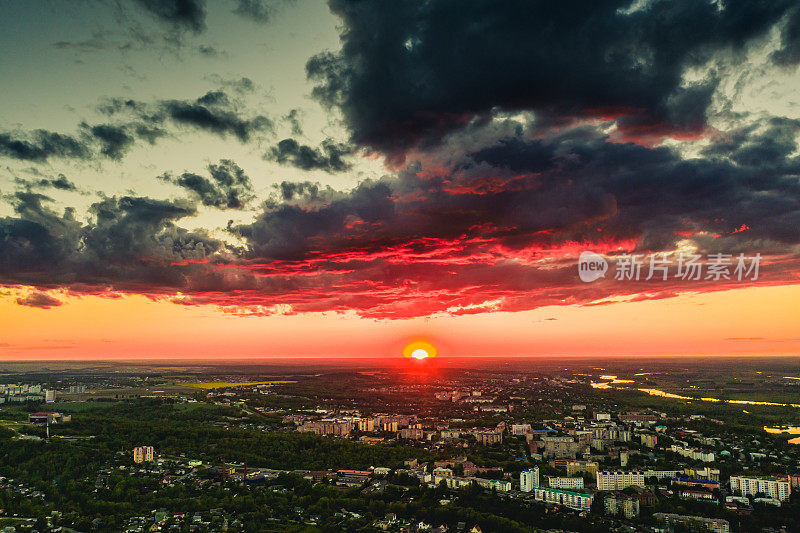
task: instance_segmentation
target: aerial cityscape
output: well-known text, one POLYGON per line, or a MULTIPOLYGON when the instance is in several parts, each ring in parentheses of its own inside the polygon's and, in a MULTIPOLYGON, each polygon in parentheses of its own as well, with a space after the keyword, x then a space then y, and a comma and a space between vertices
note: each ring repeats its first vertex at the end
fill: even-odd
POLYGON ((185 532, 450 532, 800 533, 800 5, 791 0, 94 0, 6 0, 0 3, 0 484, 0 533, 185 532))
POLYGON ((702 362, 683 358, 607 359, 600 367, 595 359, 408 359, 402 364, 356 360, 310 360, 302 365, 275 361, 106 363, 8 363, 1 369, 4 380, 18 383, 2 388, 2 522, 20 531, 470 531, 794 531, 800 529, 800 410, 798 358, 747 358, 702 362), (721 376, 719 363, 738 370, 721 376))

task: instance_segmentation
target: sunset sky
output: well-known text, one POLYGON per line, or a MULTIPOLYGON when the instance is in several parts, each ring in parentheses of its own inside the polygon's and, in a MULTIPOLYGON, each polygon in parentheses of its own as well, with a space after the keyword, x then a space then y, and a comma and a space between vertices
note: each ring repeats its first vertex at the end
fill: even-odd
POLYGON ((29 2, 0 2, 0 193, 0 359, 323 357, 399 357, 405 342, 426 339, 444 356, 800 355, 800 8, 795 1, 746 2, 666 0, 560 2, 228 0, 104 0, 29 2), (578 258, 583 250, 600 253, 610 266, 605 277, 586 283, 579 278, 578 258), (642 260, 641 279, 614 279, 630 253, 642 260), (687 257, 698 256, 699 280, 679 276, 676 265, 687 257), (737 258, 750 260, 760 253, 759 274, 736 276, 737 258), (731 260, 726 276, 711 276, 715 253, 731 260), (670 265, 665 275, 648 276, 652 256, 670 265))

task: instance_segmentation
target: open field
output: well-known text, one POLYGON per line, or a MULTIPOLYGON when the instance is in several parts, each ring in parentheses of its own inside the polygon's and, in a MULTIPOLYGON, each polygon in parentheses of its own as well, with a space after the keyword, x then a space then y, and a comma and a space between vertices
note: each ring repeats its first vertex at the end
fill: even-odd
POLYGON ((213 389, 233 387, 266 385, 269 386, 283 384, 290 384, 297 383, 297 381, 283 380, 279 380, 275 381, 240 382, 208 382, 189 384, 185 384, 192 387, 207 389, 213 389))

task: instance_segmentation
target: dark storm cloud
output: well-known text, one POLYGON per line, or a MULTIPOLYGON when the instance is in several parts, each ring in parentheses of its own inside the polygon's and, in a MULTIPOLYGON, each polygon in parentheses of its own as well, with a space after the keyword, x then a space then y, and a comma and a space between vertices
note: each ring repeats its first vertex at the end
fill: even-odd
POLYGON ((237 0, 234 12, 235 13, 243 18, 251 20, 260 23, 265 23, 269 21, 272 13, 272 9, 267 1, 263 0, 237 0))
MULTIPOLYGON (((98 106, 98 111, 109 117, 122 117, 127 120, 110 123, 90 125, 85 122, 79 124, 80 132, 76 135, 63 134, 40 129, 29 132, 0 132, 0 156, 40 163, 52 158, 81 159, 88 160, 101 156, 115 160, 121 160, 139 139, 153 145, 160 138, 168 135, 167 124, 192 127, 223 137, 232 135, 244 143, 249 141, 254 134, 273 131, 273 122, 264 115, 247 116, 240 109, 240 104, 222 90, 210 91, 194 100, 162 100, 151 104, 130 99, 114 98, 108 99, 98 106)), ((342 146, 331 143, 322 145, 328 158, 327 165, 332 168, 341 164, 342 146)), ((238 90, 248 91, 252 83, 249 79, 243 78, 235 83, 238 90)))
POLYGON ((119 161, 134 145, 137 137, 153 145, 159 137, 166 135, 166 131, 148 122, 133 122, 125 124, 104 124, 90 125, 84 122, 79 125, 81 132, 77 135, 72 135, 40 130, 29 132, 0 133, 0 156, 6 156, 15 159, 41 163, 53 158, 90 160, 100 156, 119 161))
MULTIPOLYGON (((134 196, 101 198, 81 218, 31 186, 7 196, 15 215, 0 219, 0 285, 30 285, 41 291, 62 287, 78 293, 139 293, 179 297, 182 305, 207 304, 264 315, 275 305, 290 306, 291 312, 353 311, 365 317, 388 318, 531 309, 547 305, 582 305, 610 297, 665 298, 686 291, 720 290, 748 283, 670 280, 633 283, 608 279, 585 285, 577 279, 576 256, 588 248, 605 254, 667 252, 694 247, 698 253, 763 254, 762 278, 750 284, 778 285, 796 282, 800 266, 800 170, 797 142, 800 120, 729 114, 738 126, 722 133, 706 125, 706 111, 726 73, 708 66, 719 52, 735 59, 751 42, 772 35, 781 39, 772 60, 785 66, 796 63, 796 9, 791 2, 621 2, 503 2, 453 1, 366 2, 332 0, 331 7, 342 19, 342 51, 317 55, 306 64, 318 100, 341 109, 353 143, 338 144, 328 139, 316 147, 302 143, 299 113, 291 111, 280 125, 293 133, 271 147, 264 158, 305 170, 346 171, 355 150, 377 150, 392 158, 398 169, 343 190, 305 180, 274 185, 253 220, 227 223, 231 245, 179 226, 183 219, 195 216, 198 204, 221 209, 241 209, 254 199, 252 182, 238 165, 226 159, 201 171, 162 175, 191 199, 170 201, 134 196), (703 143, 661 143, 665 135, 684 140, 702 136, 703 143), (693 83, 683 75, 694 66, 693 83)), ((154 142, 182 126, 249 142, 274 129, 269 118, 246 111, 242 98, 255 88, 249 79, 227 82, 218 77, 216 89, 194 99, 139 101, 112 98, 100 106, 108 124, 85 125, 76 138, 91 156, 120 157, 137 141, 154 142)), ((3 155, 36 161, 69 156, 68 144, 21 134, 0 140, 3 155)))
POLYGON ((208 45, 202 45, 198 47, 198 52, 202 55, 208 57, 217 57, 223 54, 218 49, 212 46, 208 45))
POLYGON ((268 205, 264 213, 251 224, 238 226, 232 229, 239 236, 248 240, 252 247, 252 253, 257 257, 268 259, 299 259, 310 250, 313 239, 329 240, 326 246, 336 246, 336 241, 342 241, 338 236, 350 219, 357 219, 366 223, 379 223, 391 217, 395 207, 391 197, 392 189, 388 184, 380 182, 364 182, 343 198, 335 200, 317 209, 307 209, 302 206, 288 204, 268 205))
POLYGON ((100 144, 100 153, 112 159, 119 160, 133 146, 135 139, 132 135, 128 133, 125 127, 103 124, 91 126, 84 123, 81 126, 89 131, 90 135, 94 137, 100 144))
POLYGON ((132 123, 128 125, 134 132, 136 136, 152 145, 155 144, 158 139, 167 135, 167 131, 159 127, 144 123, 132 123))
MULTIPOLYGON (((108 116, 129 115, 136 117, 138 126, 142 128, 146 125, 158 132, 160 127, 167 121, 180 125, 192 127, 222 136, 233 135, 243 142, 249 141, 252 135, 259 132, 267 132, 272 130, 273 122, 264 115, 245 116, 240 110, 238 104, 224 90, 213 90, 193 100, 162 100, 152 104, 130 99, 114 98, 108 99, 97 109, 108 116)), ((239 81, 239 86, 248 86, 244 78, 239 81)))
POLYGON ((27 133, 0 133, 0 154, 15 159, 37 162, 42 162, 52 157, 83 159, 89 159, 92 155, 91 149, 84 140, 71 136, 40 129, 27 133))
POLYGON ((294 200, 301 200, 306 204, 318 201, 328 201, 338 197, 342 197, 347 196, 343 193, 339 193, 329 186, 322 186, 321 184, 308 181, 300 182, 294 182, 284 181, 274 187, 279 190, 281 200, 285 202, 290 202, 294 200))
POLYGON ((330 0, 331 10, 343 20, 342 52, 315 55, 307 64, 308 77, 318 82, 313 94, 324 103, 340 107, 356 141, 402 159, 402 151, 424 140, 433 141, 441 133, 498 108, 508 110, 534 110, 559 115, 613 114, 626 116, 633 131, 660 129, 694 131, 705 125, 705 112, 718 75, 710 70, 704 79, 689 85, 682 83, 685 68, 702 64, 718 51, 738 52, 752 39, 763 38, 791 12, 791 20, 785 31, 781 58, 795 63, 797 4, 790 0, 766 2, 642 2, 638 8, 628 0, 554 2, 511 1, 498 3, 475 0, 451 1, 366 2, 355 0, 330 0))
POLYGON ((205 2, 202 0, 134 0, 137 4, 156 17, 160 20, 169 24, 178 29, 189 30, 195 32, 199 32, 205 29, 206 11, 205 2))
MULTIPOLYGON (((715 252, 775 255, 788 258, 784 266, 768 275, 769 265, 762 272, 764 283, 781 283, 797 265, 796 248, 800 240, 800 186, 795 177, 800 170, 793 141, 774 150, 772 140, 782 139, 797 126, 768 119, 738 139, 718 138, 714 157, 684 159, 676 150, 613 142, 597 127, 575 127, 532 139, 524 132, 483 142, 489 146, 454 157, 451 145, 442 147, 440 153, 452 166, 411 164, 396 177, 364 182, 351 191, 332 194, 313 182, 281 183, 279 200, 266 202, 264 211, 254 222, 228 228, 248 243, 244 267, 263 276, 286 277, 286 289, 269 301, 293 304, 297 310, 356 309, 361 315, 388 318, 449 311, 454 314, 492 310, 518 310, 560 303, 584 303, 607 296, 648 291, 655 297, 666 297, 687 289, 678 279, 656 286, 611 281, 591 286, 576 284, 575 257, 583 249, 627 250, 642 253, 674 249, 689 233, 702 254, 715 252), (743 152, 761 149, 778 158, 765 163, 743 152), (303 274, 301 294, 292 276, 303 274), (551 258, 544 269, 535 261, 551 258)), ((709 282, 702 282, 694 290, 720 289, 709 282)), ((469 138, 482 137, 472 130, 469 138)))
POLYGON ((77 189, 74 183, 68 180, 64 174, 59 174, 57 178, 49 180, 49 185, 56 189, 63 190, 73 191, 77 189))
POLYGON ((290 125, 291 133, 294 135, 299 136, 303 135, 303 131, 301 122, 300 117, 300 110, 296 109, 291 109, 287 114, 282 117, 290 125))
POLYGON ((162 175, 159 179, 170 182, 191 192, 199 198, 203 205, 215 207, 222 209, 240 209, 245 207, 246 203, 254 198, 252 191, 252 185, 249 178, 237 164, 230 160, 222 160, 217 164, 208 165, 210 178, 205 177, 197 174, 186 172, 177 177, 167 174, 162 175))
POLYGON ((784 66, 790 66, 797 65, 800 60, 800 8, 796 7, 789 13, 785 24, 781 32, 781 47, 772 54, 772 59, 776 64, 784 66))
POLYGON ((790 157, 797 148, 795 138, 800 132, 800 120, 777 117, 770 118, 730 131, 726 132, 719 142, 711 144, 703 152, 707 157, 716 158, 725 157, 740 165, 752 166, 781 171, 791 171, 796 159, 790 157))
POLYGON ((202 104, 198 102, 190 103, 183 101, 170 101, 163 104, 164 109, 172 120, 179 124, 188 125, 214 133, 221 136, 231 134, 237 137, 241 142, 247 142, 253 132, 269 130, 272 126, 271 120, 261 115, 248 119, 244 119, 235 112, 213 108, 202 104))
POLYGON ((78 187, 63 174, 58 174, 58 176, 54 178, 45 177, 30 181, 18 178, 14 181, 21 185, 29 187, 34 187, 51 188, 63 191, 78 191, 78 187))
POLYGON ((281 141, 266 154, 265 158, 283 165, 290 165, 303 170, 323 170, 329 173, 341 172, 348 170, 353 166, 343 159, 352 154, 352 148, 345 144, 335 142, 331 139, 325 139, 318 148, 302 144, 291 138, 286 138, 281 141))
POLYGON ((184 201, 174 202, 129 196, 103 199, 89 206, 90 220, 84 223, 76 218, 74 210, 67 208, 60 214, 52 208, 50 199, 44 195, 18 191, 12 202, 16 215, 0 218, 0 278, 4 284, 23 284, 41 287, 64 286, 74 288, 100 286, 113 286, 123 290, 146 293, 172 290, 187 283, 185 277, 169 265, 173 262, 203 258, 220 249, 221 244, 201 231, 188 231, 177 226, 176 221, 196 214, 195 206, 184 201))
MULTIPOLYGON (((632 144, 609 143, 603 136, 587 138, 581 134, 569 133, 542 140, 502 139, 494 146, 475 151, 470 157, 476 163, 486 163, 495 168, 535 176, 536 195, 545 197, 553 190, 564 189, 568 198, 608 195, 614 199, 615 211, 600 224, 605 233, 619 239, 636 238, 641 249, 669 249, 678 239, 674 232, 682 230, 704 231, 723 235, 742 225, 753 226, 748 235, 737 236, 737 246, 752 252, 759 247, 763 250, 783 251, 800 242, 800 230, 788 230, 800 217, 800 185, 792 177, 800 168, 798 160, 789 156, 797 147, 794 137, 800 129, 795 121, 788 122, 768 120, 763 133, 747 135, 745 139, 715 143, 707 151, 712 157, 684 159, 675 151, 665 148, 652 149, 632 144)), ((527 214, 522 213, 507 222, 521 228, 550 210, 534 209, 527 214)), ((573 215, 580 212, 567 199, 552 203, 573 215)), ((712 239, 706 246, 719 247, 712 239)), ((522 205, 535 205, 526 200, 522 205)))
POLYGON ((36 291, 24 297, 17 298, 16 302, 18 305, 43 309, 49 309, 53 307, 61 306, 63 303, 58 299, 41 292, 36 291))
MULTIPOLYGON (((603 125, 581 125, 544 132, 537 124, 493 120, 449 135, 440 147, 426 153, 427 162, 411 163, 397 174, 363 182, 347 192, 310 182, 282 182, 264 203, 262 212, 249 223, 229 224, 228 230, 242 247, 225 246, 203 233, 179 229, 178 220, 195 215, 193 204, 132 197, 108 198, 91 205, 89 222, 80 222, 70 209, 59 215, 46 195, 20 190, 11 198, 17 215, 0 220, 0 279, 5 284, 28 284, 42 290, 61 286, 77 291, 141 292, 151 295, 182 293, 181 304, 210 304, 257 314, 270 314, 272 305, 288 305, 293 312, 352 310, 370 318, 401 318, 446 312, 452 314, 530 309, 546 305, 583 304, 612 296, 665 297, 687 290, 717 290, 740 285, 702 280, 690 286, 678 279, 635 283, 607 280, 593 284, 579 283, 574 262, 580 250, 653 252, 672 250, 689 235, 702 253, 755 253, 782 258, 778 264, 763 264, 759 285, 790 282, 798 267, 797 246, 800 241, 800 169, 794 141, 785 141, 799 126, 792 121, 766 119, 752 127, 710 140, 707 156, 685 159, 676 149, 611 142, 603 125)), ((208 175, 186 173, 169 179, 208 205, 231 207, 229 191, 250 189, 248 176, 231 161, 208 166, 208 175)))
POLYGON ((205 77, 223 89, 230 89, 234 92, 241 95, 253 92, 256 88, 255 82, 251 79, 247 77, 233 78, 226 78, 216 74, 212 74, 205 77))

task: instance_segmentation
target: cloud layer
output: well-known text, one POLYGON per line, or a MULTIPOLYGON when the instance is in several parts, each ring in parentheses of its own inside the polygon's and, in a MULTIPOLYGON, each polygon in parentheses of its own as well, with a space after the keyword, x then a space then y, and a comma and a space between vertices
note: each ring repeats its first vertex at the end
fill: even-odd
MULTIPOLYGON (((203 172, 163 173, 160 179, 178 187, 182 196, 168 200, 132 195, 98 198, 85 213, 57 212, 45 189, 68 190, 71 181, 45 178, 7 196, 15 213, 0 220, 0 283, 68 291, 72 294, 139 293, 185 305, 217 305, 232 313, 253 314, 354 311, 364 317, 385 318, 523 310, 549 305, 597 305, 620 299, 665 298, 689 291, 714 291, 754 284, 784 284, 800 282, 800 162, 797 144, 800 122, 794 118, 715 109, 731 124, 723 131, 710 120, 711 109, 734 58, 745 57, 755 47, 771 47, 766 61, 775 69, 796 69, 798 9, 793 2, 573 2, 366 2, 331 0, 331 8, 342 20, 342 50, 316 54, 306 65, 314 97, 340 115, 351 136, 349 142, 304 140, 296 109, 284 117, 293 134, 258 152, 267 160, 301 171, 351 172, 358 158, 375 153, 388 161, 387 173, 340 191, 316 180, 283 181, 259 199, 251 178, 230 158, 209 164, 203 172), (577 256, 586 249, 617 258, 623 253, 761 254, 764 258, 759 280, 669 278, 635 282, 609 278, 586 285, 577 276, 577 256), (239 210, 260 204, 253 219, 228 223, 227 227, 189 230, 201 209, 239 210)), ((0 133, 0 156, 39 164, 55 159, 121 159, 132 146, 193 129, 249 144, 276 127, 270 117, 240 107, 235 95, 254 89, 245 79, 194 99, 109 99, 100 108, 108 123, 82 123, 74 136, 39 130, 0 133)), ((205 14, 203 4, 140 2, 152 14, 193 31, 202 31, 205 14)), ((259 2, 241 2, 236 13, 258 21, 269 14, 259 2)), ((19 304, 48 307, 40 291, 19 304)))

